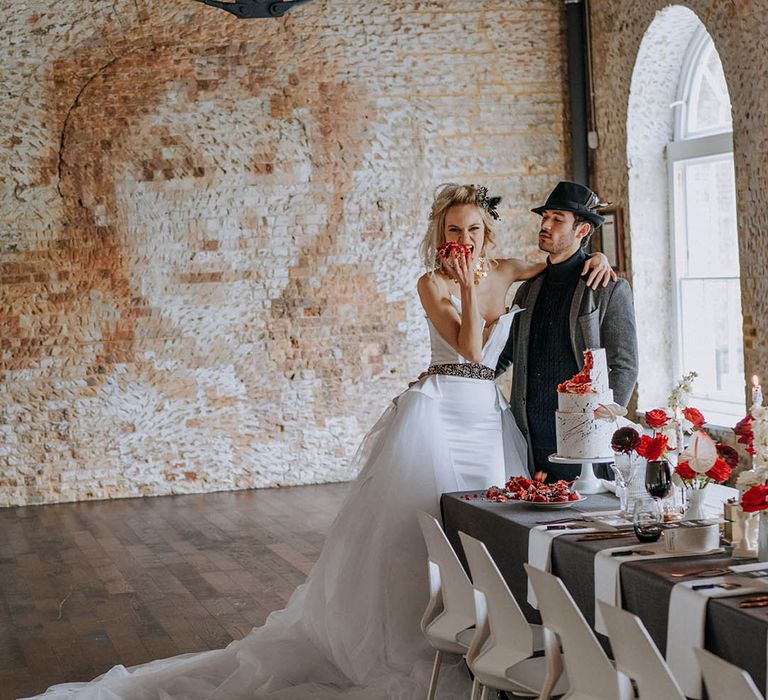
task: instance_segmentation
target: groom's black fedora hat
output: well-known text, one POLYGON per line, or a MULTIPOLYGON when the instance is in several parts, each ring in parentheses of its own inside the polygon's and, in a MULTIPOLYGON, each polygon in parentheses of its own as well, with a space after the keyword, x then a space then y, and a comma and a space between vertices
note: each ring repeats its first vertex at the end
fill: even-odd
POLYGON ((603 217, 594 210, 600 204, 600 200, 594 192, 586 186, 576 183, 561 180, 555 187, 544 204, 531 210, 535 213, 540 214, 545 210, 569 211, 586 219, 596 226, 602 225, 604 221, 603 217))

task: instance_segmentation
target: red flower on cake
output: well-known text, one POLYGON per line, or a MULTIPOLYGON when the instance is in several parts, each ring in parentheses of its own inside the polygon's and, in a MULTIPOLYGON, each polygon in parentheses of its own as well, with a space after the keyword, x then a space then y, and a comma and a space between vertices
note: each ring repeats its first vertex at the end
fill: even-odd
POLYGON ((698 409, 691 407, 685 407, 682 412, 684 417, 692 424, 694 428, 700 428, 707 422, 703 415, 698 409))
POLYGON ((742 508, 745 512, 754 512, 764 510, 768 507, 768 485, 760 484, 752 487, 743 494, 741 502, 742 508))
POLYGON ((705 474, 705 475, 717 483, 723 483, 729 479, 732 471, 730 466, 722 459, 718 458, 715 463, 705 474))
POLYGON ((670 419, 663 409, 654 409, 645 413, 646 422, 649 427, 655 430, 663 427, 667 425, 670 419))
POLYGON ((593 367, 594 360, 591 351, 584 351, 584 364, 580 372, 579 372, 570 379, 558 385, 557 390, 559 393, 582 394, 590 393, 592 391, 591 378, 591 371, 593 367))
POLYGON ((647 461, 655 461, 661 458, 666 451, 668 444, 668 438, 664 435, 657 435, 652 438, 645 435, 641 437, 640 443, 636 450, 638 455, 645 457, 647 461))
POLYGON ((738 443, 741 444, 746 445, 746 450, 748 454, 755 455, 754 445, 753 447, 754 436, 752 426, 753 417, 749 414, 739 421, 733 429, 735 434, 738 436, 738 443))

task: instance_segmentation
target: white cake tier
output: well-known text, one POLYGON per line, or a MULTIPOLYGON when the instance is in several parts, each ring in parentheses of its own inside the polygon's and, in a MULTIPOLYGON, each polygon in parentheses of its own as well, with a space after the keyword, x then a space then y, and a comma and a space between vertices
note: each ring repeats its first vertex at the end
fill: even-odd
POLYGON ((591 413, 567 413, 556 411, 556 427, 557 453, 559 457, 571 458, 575 461, 609 457, 613 455, 611 439, 617 425, 612 422, 595 419, 591 413))
POLYGON ((558 393, 558 407, 560 412, 565 413, 588 413, 592 416, 600 404, 609 405, 614 402, 612 389, 600 394, 590 393, 582 395, 578 394, 558 393))
POLYGON ((587 351, 592 354, 593 362, 593 366, 590 372, 590 378, 593 391, 600 395, 609 390, 608 377, 608 368, 605 350, 602 348, 594 348, 587 351))

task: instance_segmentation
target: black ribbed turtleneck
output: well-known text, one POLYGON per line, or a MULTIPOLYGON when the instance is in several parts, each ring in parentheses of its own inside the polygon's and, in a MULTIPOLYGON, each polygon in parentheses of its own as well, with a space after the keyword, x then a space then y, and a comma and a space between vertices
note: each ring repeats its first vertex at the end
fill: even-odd
POLYGON ((553 471, 553 466, 548 461, 548 455, 556 452, 555 413, 557 406, 557 385, 571 377, 579 371, 570 339, 569 314, 572 299, 587 257, 581 247, 574 255, 561 263, 553 264, 548 260, 546 269, 543 273, 543 283, 532 312, 528 359, 527 398, 527 412, 536 470, 553 471))

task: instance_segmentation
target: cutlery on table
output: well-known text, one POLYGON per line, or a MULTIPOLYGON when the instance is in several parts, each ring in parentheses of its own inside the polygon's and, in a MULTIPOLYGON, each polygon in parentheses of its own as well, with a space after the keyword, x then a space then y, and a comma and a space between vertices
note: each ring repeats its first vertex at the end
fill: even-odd
POLYGON ((712 568, 700 569, 688 572, 676 572, 667 575, 674 578, 695 577, 711 577, 734 574, 735 572, 728 568, 724 568, 712 568))
POLYGON ((742 603, 759 601, 768 600, 768 594, 757 594, 745 599, 741 601, 742 603))
POLYGON ((725 590, 730 590, 742 587, 742 584, 731 582, 723 582, 719 583, 699 584, 691 586, 691 590, 699 590, 717 588, 721 588, 725 590))
POLYGON ((547 525, 546 529, 547 531, 558 530, 581 529, 585 529, 585 524, 573 523, 575 524, 563 524, 547 525))
POLYGON ((585 517, 575 517, 566 517, 552 520, 548 520, 536 521, 536 524, 541 525, 551 525, 581 521, 585 521, 585 517))
POLYGON ((614 557, 623 556, 629 556, 633 555, 644 556, 654 555, 656 553, 651 550, 646 550, 639 549, 635 550, 622 550, 616 551, 611 553, 610 556, 614 557))
POLYGON ((747 608, 768 607, 768 598, 764 599, 750 599, 740 602, 739 605, 740 608, 747 608))
POLYGON ((630 536, 634 536, 634 532, 602 532, 585 534, 576 541, 598 541, 625 538, 630 536))

